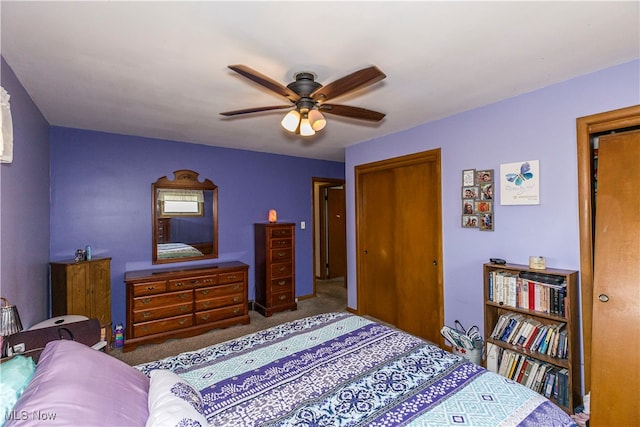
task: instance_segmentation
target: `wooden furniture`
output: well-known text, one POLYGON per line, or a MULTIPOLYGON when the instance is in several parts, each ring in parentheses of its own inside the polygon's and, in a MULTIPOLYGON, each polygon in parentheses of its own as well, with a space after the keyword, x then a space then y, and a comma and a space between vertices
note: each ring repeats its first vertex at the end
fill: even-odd
POLYGON ((170 242, 171 231, 170 224, 171 226, 170 218, 159 218, 157 221, 156 228, 157 236, 156 236, 158 244, 166 243, 170 242))
POLYGON ((573 413, 574 407, 582 403, 580 398, 581 388, 580 355, 580 331, 578 317, 578 271, 554 269, 533 270, 524 265, 512 264, 500 265, 489 263, 483 265, 484 287, 484 324, 485 342, 493 344, 503 349, 512 351, 525 356, 537 362, 544 362, 560 370, 567 369, 568 402, 564 404, 556 401, 567 413, 573 413), (504 276, 519 277, 522 272, 548 275, 566 282, 566 296, 563 301, 565 315, 547 313, 531 309, 519 308, 529 304, 517 303, 517 297, 508 302, 505 295, 501 291, 498 296, 491 289, 496 279, 491 273, 500 273, 504 276), (492 338, 491 335, 500 317, 508 313, 520 315, 525 319, 530 319, 543 325, 563 325, 562 330, 566 331, 568 345, 567 358, 555 357, 535 351, 522 345, 513 345, 507 342, 492 338), (507 304, 519 305, 515 307, 507 304))
POLYGON ((107 328, 110 332, 111 316, 110 268, 111 258, 94 258, 90 260, 77 262, 73 260, 50 262, 51 272, 52 316, 81 315, 91 318, 97 318, 101 326, 107 328))
POLYGON ((255 289, 256 295, 254 309, 267 318, 276 312, 298 309, 295 299, 295 223, 256 223, 255 228, 255 289))
POLYGON ((248 324, 250 320, 248 312, 248 266, 240 262, 226 262, 220 263, 170 269, 156 269, 125 272, 127 319, 123 351, 129 351, 141 344, 162 342, 167 339, 194 336, 212 329, 221 328, 237 324, 248 324))

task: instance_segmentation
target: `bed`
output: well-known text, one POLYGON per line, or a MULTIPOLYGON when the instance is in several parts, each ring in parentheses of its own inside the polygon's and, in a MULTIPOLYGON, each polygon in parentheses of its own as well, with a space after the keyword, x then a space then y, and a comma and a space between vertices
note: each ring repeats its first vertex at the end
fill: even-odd
POLYGON ((200 250, 193 246, 183 243, 161 243, 157 245, 157 255, 158 259, 171 259, 175 258, 196 257, 204 255, 200 250))
POLYGON ((348 313, 327 313, 287 323, 195 351, 131 367, 110 356, 69 341, 56 341, 47 345, 34 375, 10 413, 6 425, 28 425, 38 413, 50 414, 45 425, 154 425, 267 426, 388 426, 405 425, 428 426, 575 426, 573 420, 553 403, 531 390, 406 333, 348 313))

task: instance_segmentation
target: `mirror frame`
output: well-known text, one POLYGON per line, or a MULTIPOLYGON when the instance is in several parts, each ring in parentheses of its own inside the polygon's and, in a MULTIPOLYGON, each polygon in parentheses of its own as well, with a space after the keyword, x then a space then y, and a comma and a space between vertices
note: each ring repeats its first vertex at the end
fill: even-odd
POLYGON ((170 180, 165 175, 152 184, 152 264, 159 264, 191 261, 207 259, 218 258, 218 187, 211 180, 205 179, 201 183, 198 178, 199 173, 189 170, 176 170, 174 173, 174 180, 170 180), (157 199, 158 189, 175 189, 212 191, 213 195, 212 205, 213 228, 212 235, 213 243, 212 252, 201 256, 191 257, 185 257, 170 259, 158 259, 157 243, 158 229, 158 201, 157 199))

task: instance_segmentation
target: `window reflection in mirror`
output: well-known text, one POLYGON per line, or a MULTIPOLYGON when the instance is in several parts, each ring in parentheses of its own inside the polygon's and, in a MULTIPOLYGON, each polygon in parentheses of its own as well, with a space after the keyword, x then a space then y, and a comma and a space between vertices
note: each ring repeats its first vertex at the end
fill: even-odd
POLYGON ((217 235, 217 186, 207 179, 202 182, 198 181, 198 173, 187 170, 174 171, 175 178, 173 181, 163 177, 159 179, 152 185, 153 191, 153 260, 153 264, 187 261, 211 258, 217 258, 218 254, 217 235))

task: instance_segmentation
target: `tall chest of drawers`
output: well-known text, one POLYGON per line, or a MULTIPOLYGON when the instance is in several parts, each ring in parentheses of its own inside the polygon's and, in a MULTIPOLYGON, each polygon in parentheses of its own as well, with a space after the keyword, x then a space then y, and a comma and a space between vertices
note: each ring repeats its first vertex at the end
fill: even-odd
POLYGON ((238 262, 226 262, 185 268, 159 269, 126 272, 125 277, 126 288, 127 320, 125 336, 124 351, 129 351, 142 344, 162 342, 167 339, 194 336, 212 329, 251 323, 248 311, 248 265, 238 262))
POLYGON ((255 228, 255 286, 256 298, 254 307, 256 311, 267 317, 275 312, 298 309, 295 300, 295 223, 256 223, 255 228))

